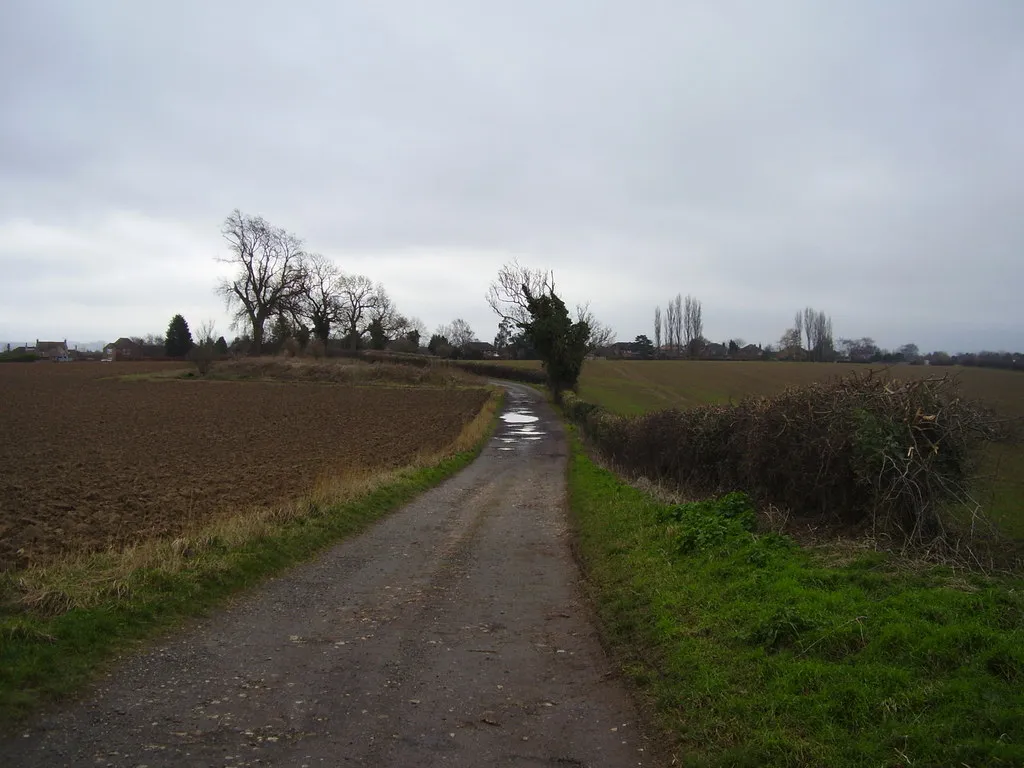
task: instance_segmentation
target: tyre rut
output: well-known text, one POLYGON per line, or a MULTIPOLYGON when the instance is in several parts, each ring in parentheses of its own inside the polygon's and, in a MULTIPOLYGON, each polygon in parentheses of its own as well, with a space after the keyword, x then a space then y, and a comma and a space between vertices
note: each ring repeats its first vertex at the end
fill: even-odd
POLYGON ((0 744, 0 763, 6 766, 323 765, 569 765, 618 766, 651 764, 630 698, 604 656, 577 585, 565 513, 566 444, 559 420, 534 391, 510 384, 504 424, 472 465, 365 532, 278 578, 144 652, 125 658, 107 679, 79 701, 30 725, 21 735, 0 744))

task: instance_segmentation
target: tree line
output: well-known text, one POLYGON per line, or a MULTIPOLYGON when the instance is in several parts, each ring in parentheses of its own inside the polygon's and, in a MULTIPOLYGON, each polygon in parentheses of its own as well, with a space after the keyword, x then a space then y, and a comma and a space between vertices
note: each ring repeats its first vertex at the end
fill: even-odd
POLYGON ((347 349, 355 350, 366 347, 381 349, 392 344, 416 352, 426 329, 421 320, 402 314, 382 284, 364 275, 347 273, 322 254, 305 251, 303 239, 257 216, 247 215, 236 209, 225 220, 221 233, 229 245, 229 255, 217 259, 233 266, 236 274, 221 280, 216 289, 232 313, 233 327, 242 329, 250 353, 257 355, 263 352, 270 323, 270 341, 278 345, 288 343, 303 348, 310 344, 323 350, 330 338, 340 338, 347 349))
MULTIPOLYGON (((895 349, 882 349, 871 337, 849 338, 834 336, 832 318, 824 311, 809 307, 795 312, 793 325, 784 331, 777 344, 766 345, 759 353, 760 358, 815 362, 896 363, 943 365, 959 365, 1024 370, 1024 354, 986 351, 952 355, 942 350, 924 354, 915 343, 907 343, 895 349)), ((637 336, 632 345, 634 353, 641 357, 701 357, 703 352, 714 346, 703 336, 702 303, 689 295, 684 298, 677 294, 664 309, 656 305, 654 312, 654 342, 645 335, 637 336)), ((722 345, 728 355, 735 355, 745 346, 742 340, 734 339, 722 345)))
MULTIPOLYGON (((655 306, 654 319, 654 340, 653 345, 655 354, 667 354, 671 356, 679 356, 686 355, 692 358, 697 358, 707 342, 703 335, 703 319, 702 302, 688 294, 684 300, 680 293, 674 297, 670 299, 663 314, 660 306, 655 306)), ((646 336, 639 336, 636 341, 646 347, 650 342, 646 336)))

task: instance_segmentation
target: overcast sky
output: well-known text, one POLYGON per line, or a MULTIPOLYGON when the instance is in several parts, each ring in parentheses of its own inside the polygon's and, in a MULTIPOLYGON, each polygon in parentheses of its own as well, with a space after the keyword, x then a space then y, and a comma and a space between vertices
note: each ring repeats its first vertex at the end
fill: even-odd
POLYGON ((1020 0, 796 2, 534 0, 253 2, 208 0, 183 2, 2 0, 0 15, 0 340, 102 339, 164 331, 172 314, 181 311, 194 326, 211 317, 229 338, 226 314, 213 290, 226 249, 219 227, 231 209, 262 215, 350 270, 383 282, 402 309, 434 327, 461 315, 483 340, 493 339, 496 323, 483 297, 500 264, 511 259, 552 270, 569 302, 584 300, 626 340, 652 332, 653 309, 680 291, 703 301, 706 336, 775 342, 799 308, 810 305, 832 314, 836 336, 872 336, 885 347, 915 340, 924 350, 1024 349, 1024 5, 1020 0))

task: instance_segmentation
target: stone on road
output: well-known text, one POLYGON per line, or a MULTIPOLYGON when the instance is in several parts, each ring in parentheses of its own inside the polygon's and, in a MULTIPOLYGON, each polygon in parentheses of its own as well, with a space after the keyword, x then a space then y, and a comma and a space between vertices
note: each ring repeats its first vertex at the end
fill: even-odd
POLYGON ((563 430, 549 407, 529 388, 511 385, 501 426, 474 464, 362 534, 242 596, 205 619, 122 661, 111 675, 79 701, 40 719, 0 745, 2 766, 336 766, 637 766, 651 763, 627 690, 606 661, 577 585, 578 573, 571 555, 565 505, 566 445, 563 430))

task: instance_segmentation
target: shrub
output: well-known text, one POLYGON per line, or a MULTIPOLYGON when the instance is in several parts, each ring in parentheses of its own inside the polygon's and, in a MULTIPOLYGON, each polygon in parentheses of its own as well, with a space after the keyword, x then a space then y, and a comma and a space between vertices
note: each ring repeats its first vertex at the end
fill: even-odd
POLYGON ((778 396, 746 399, 737 405, 661 411, 637 417, 619 417, 567 395, 564 408, 568 417, 580 424, 591 443, 623 470, 705 495, 742 488, 760 500, 805 515, 833 517, 847 524, 871 524, 879 531, 922 543, 939 538, 951 524, 945 511, 951 503, 970 504, 967 488, 972 477, 974 449, 980 441, 1007 438, 1009 429, 984 408, 959 398, 955 380, 948 377, 910 381, 887 381, 868 373, 787 390, 778 396))
POLYGON ((298 340, 294 337, 288 337, 281 343, 281 354, 286 357, 292 358, 297 357, 301 350, 301 346, 298 340))
POLYGON ((205 376, 211 368, 216 357, 216 350, 213 344, 206 343, 199 345, 193 346, 189 353, 189 357, 195 365, 199 374, 205 376))

